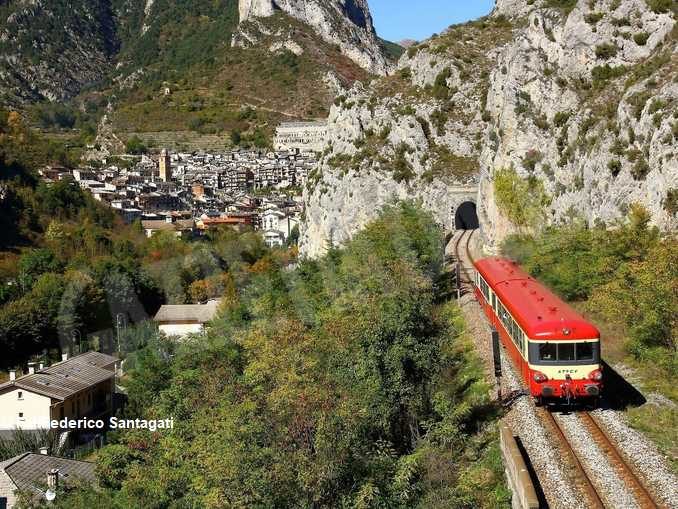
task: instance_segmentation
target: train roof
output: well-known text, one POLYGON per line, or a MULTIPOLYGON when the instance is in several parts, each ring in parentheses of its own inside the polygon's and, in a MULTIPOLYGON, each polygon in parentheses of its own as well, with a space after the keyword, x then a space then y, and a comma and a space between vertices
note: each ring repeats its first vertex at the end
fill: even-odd
POLYGON ((493 257, 475 261, 474 265, 527 335, 532 339, 545 340, 570 340, 599 338, 600 334, 597 328, 566 303, 547 288, 530 276, 514 262, 505 258, 493 257))

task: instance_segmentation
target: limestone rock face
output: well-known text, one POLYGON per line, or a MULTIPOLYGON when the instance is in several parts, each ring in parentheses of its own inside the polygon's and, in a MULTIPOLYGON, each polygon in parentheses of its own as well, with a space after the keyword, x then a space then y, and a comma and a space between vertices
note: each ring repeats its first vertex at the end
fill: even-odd
POLYGON ((274 8, 272 0, 239 0, 239 12, 240 20, 243 21, 255 17, 267 17, 274 14, 274 8))
POLYGON ((523 27, 500 55, 497 67, 492 71, 486 108, 492 120, 490 129, 498 139, 497 146, 485 145, 480 164, 486 171, 480 183, 479 211, 487 244, 494 249, 505 236, 517 229, 501 212, 495 200, 492 179, 496 170, 513 167, 523 178, 539 178, 553 199, 545 218, 546 223, 563 223, 576 215, 591 224, 601 223, 610 224, 624 216, 632 203, 640 203, 651 213, 653 223, 665 230, 676 229, 676 216, 666 208, 668 194, 678 186, 678 164, 675 151, 675 132, 671 128, 676 122, 675 39, 670 35, 676 21, 671 14, 651 12, 643 0, 627 0, 616 3, 609 2, 591 9, 588 2, 581 0, 568 15, 551 9, 535 8, 525 11, 526 3, 506 0, 501 7, 526 14, 523 27))
POLYGON ((420 198, 444 227, 454 228, 454 208, 469 197, 454 192, 462 186, 473 186, 486 251, 495 251, 506 236, 519 230, 495 197, 494 176, 501 169, 513 169, 521 179, 541 182, 550 199, 541 219, 526 227, 531 229, 581 218, 591 224, 611 224, 624 219, 631 204, 639 203, 651 213, 652 223, 664 230, 677 229, 676 204, 678 197, 678 97, 675 20, 672 12, 653 12, 643 0, 581 0, 570 10, 547 8, 543 0, 499 0, 491 17, 457 27, 412 48, 401 58, 394 76, 356 87, 338 98, 330 114, 328 140, 317 172, 308 180, 306 220, 302 228, 301 251, 308 256, 322 255, 329 242, 342 243, 373 217, 390 198, 420 198))
POLYGON ((340 47, 342 52, 365 69, 376 74, 387 74, 391 66, 383 54, 374 28, 368 5, 366 0, 239 0, 240 22, 272 16, 277 8, 292 17, 309 25, 325 40, 340 47))

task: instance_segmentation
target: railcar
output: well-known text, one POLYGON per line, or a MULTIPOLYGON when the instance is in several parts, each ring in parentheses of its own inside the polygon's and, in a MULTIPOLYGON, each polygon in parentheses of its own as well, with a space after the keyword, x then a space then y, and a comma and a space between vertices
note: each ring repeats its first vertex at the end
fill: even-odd
POLYGON ((474 291, 488 318, 499 333, 500 338, 537 405, 554 402, 596 402, 603 388, 603 376, 601 364, 600 334, 598 329, 544 286, 526 273, 514 262, 505 258, 493 257, 474 261, 474 291))

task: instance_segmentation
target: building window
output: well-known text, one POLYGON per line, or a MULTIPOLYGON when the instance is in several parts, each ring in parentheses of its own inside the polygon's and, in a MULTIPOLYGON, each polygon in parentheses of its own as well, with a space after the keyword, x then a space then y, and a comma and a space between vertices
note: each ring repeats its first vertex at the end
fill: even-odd
POLYGON ((24 418, 24 414, 25 413, 21 412, 18 414, 19 420, 22 420, 23 422, 24 418))
POLYGON ((22 391, 18 391, 17 395, 18 399, 19 400, 23 400, 23 393, 22 391))

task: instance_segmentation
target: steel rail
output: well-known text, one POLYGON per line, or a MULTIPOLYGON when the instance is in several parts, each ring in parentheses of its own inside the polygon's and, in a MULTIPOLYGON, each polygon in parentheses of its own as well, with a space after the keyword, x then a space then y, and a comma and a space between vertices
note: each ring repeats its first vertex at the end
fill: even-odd
POLYGON ((619 451, 617 447, 590 412, 578 412, 584 422, 584 425, 588 428, 593 438, 605 455, 609 458, 611 463, 622 479, 626 484, 627 488, 632 492, 638 504, 641 509, 659 509, 659 505, 655 501, 651 494, 619 451))
POLYGON ((588 474, 584 468, 578 456, 557 420, 550 411, 542 407, 537 407, 538 412, 542 414, 550 427, 554 430, 562 451, 570 457, 570 462, 574 467, 576 480, 575 481, 583 491, 588 498, 591 505, 587 507, 598 509, 607 509, 588 474))

